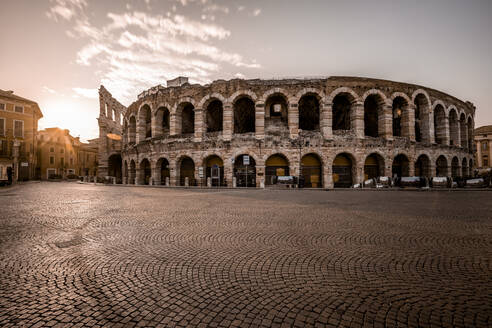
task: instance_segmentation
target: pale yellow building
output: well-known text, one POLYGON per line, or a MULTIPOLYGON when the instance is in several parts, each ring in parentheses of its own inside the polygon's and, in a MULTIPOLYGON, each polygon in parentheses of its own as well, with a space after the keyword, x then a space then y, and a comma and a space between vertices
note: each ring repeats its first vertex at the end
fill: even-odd
POLYGON ((13 184, 18 180, 22 181, 35 178, 37 162, 36 152, 37 150, 37 138, 38 120, 43 117, 42 113, 37 103, 31 100, 16 95, 11 91, 0 90, 0 180, 8 180, 10 175, 13 184))
POLYGON ((479 170, 487 169, 492 167, 491 163, 492 157, 492 125, 487 125, 475 129, 474 134, 474 139, 476 147, 476 151, 475 155, 476 159, 476 168, 479 170))

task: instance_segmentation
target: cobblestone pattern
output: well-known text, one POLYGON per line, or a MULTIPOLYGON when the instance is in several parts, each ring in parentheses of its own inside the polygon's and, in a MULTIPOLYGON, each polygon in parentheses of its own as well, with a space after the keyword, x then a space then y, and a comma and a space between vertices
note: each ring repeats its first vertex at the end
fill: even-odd
POLYGON ((492 230, 490 192, 401 192, 229 190, 212 191, 95 186, 63 183, 42 183, 22 186, 0 194, 0 327, 135 327, 139 326, 190 327, 492 327, 492 230))

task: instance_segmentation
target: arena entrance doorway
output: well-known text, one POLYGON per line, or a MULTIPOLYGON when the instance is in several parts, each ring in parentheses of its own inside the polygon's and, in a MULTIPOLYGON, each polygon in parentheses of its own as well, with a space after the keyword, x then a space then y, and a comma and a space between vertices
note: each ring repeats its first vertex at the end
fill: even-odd
POLYGON ((308 154, 303 156, 301 160, 301 175, 304 180, 304 186, 308 188, 322 188, 322 165, 321 161, 317 155, 313 154, 308 154))
POLYGON ((224 167, 222 159, 216 155, 208 156, 205 161, 206 175, 206 182, 210 177, 212 186, 225 186, 224 175, 224 167))
POLYGON ((244 154, 236 157, 234 164, 234 175, 236 178, 236 183, 237 187, 256 187, 256 164, 254 158, 246 154, 244 154))
POLYGON ((332 169, 333 181, 335 188, 346 188, 351 187, 353 183, 352 174, 352 161, 350 157, 346 154, 338 154, 334 160, 332 169))
POLYGON ((265 174, 266 172, 265 181, 265 185, 271 185, 276 184, 278 176, 289 176, 289 164, 286 158, 283 155, 277 154, 269 157, 265 164, 265 174))

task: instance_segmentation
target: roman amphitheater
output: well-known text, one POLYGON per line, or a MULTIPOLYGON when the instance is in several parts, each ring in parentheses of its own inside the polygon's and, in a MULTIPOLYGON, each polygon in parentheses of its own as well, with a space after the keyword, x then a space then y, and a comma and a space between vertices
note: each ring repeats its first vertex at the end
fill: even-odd
POLYGON ((104 87, 100 86, 99 147, 99 177, 115 177, 115 183, 190 186, 267 187, 277 181, 279 176, 303 176, 305 187, 314 188, 347 187, 376 176, 469 176, 473 166, 472 134, 474 126, 475 107, 448 94, 422 86, 376 79, 353 77, 330 77, 314 79, 278 79, 272 80, 250 79, 217 80, 207 85, 189 84, 187 78, 178 78, 167 82, 167 87, 158 86, 141 93, 129 107, 122 106, 104 87))

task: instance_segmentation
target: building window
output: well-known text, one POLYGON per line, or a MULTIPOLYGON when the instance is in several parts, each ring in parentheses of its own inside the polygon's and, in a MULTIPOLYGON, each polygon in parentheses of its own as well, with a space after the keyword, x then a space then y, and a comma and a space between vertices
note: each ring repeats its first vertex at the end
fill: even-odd
POLYGON ((117 120, 116 113, 116 112, 113 108, 112 111, 112 117, 115 122, 117 120))
POLYGON ((488 148, 488 142, 482 142, 482 150, 487 150, 488 148))
POLYGON ((0 103, 0 110, 5 110, 6 106, 5 103, 0 103))
POLYGON ((55 148, 54 147, 50 147, 50 150, 48 150, 52 153, 55 152, 55 148))
POLYGON ((50 156, 50 161, 49 159, 50 165, 54 165, 55 163, 55 157, 54 156, 50 156))
POLYGON ((5 120, 4 118, 0 118, 0 136, 5 136, 5 120))
POLYGON ((73 163, 73 158, 70 158, 70 164, 72 167, 73 163))
POLYGON ((486 155, 484 155, 482 159, 483 159, 482 162, 482 167, 488 167, 489 165, 488 160, 488 156, 486 155))
POLYGON ((24 113, 24 107, 22 106, 15 106, 14 109, 15 112, 18 113, 24 113))
POLYGON ((105 116, 108 117, 109 117, 108 106, 106 102, 105 104, 105 116))
POLYGON ((64 153, 64 149, 62 147, 60 150, 60 153, 64 154, 62 153, 64 153))
POLYGON ((64 164, 64 158, 62 158, 64 157, 60 158, 60 164, 63 168, 64 164))
POLYGON ((23 137, 24 135, 24 121, 14 120, 14 137, 23 137))

